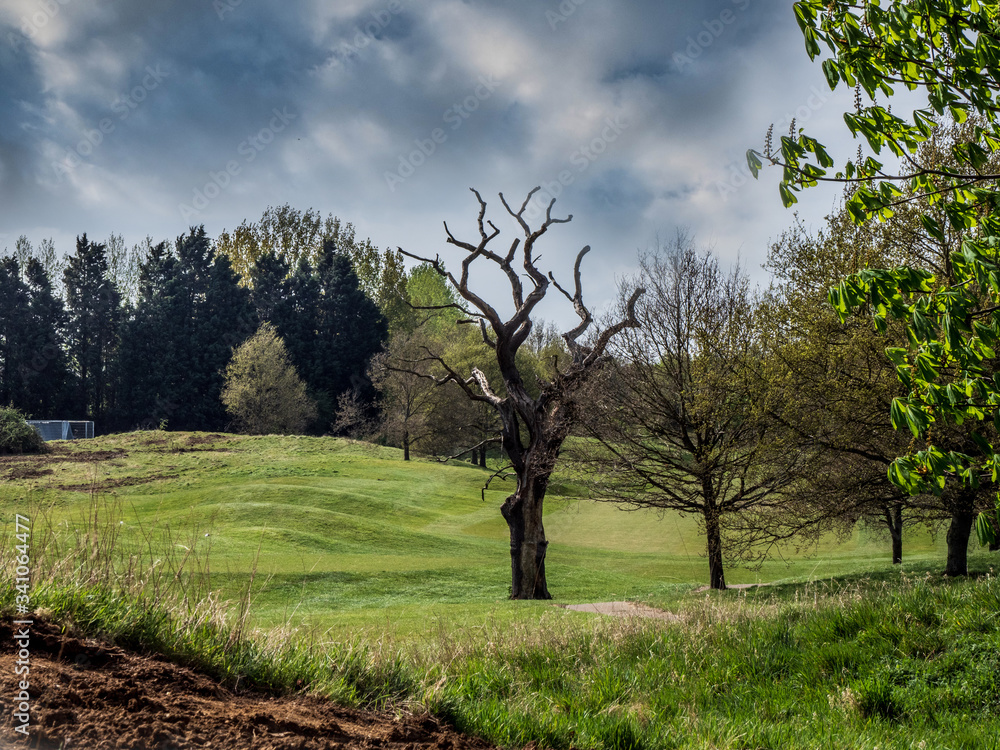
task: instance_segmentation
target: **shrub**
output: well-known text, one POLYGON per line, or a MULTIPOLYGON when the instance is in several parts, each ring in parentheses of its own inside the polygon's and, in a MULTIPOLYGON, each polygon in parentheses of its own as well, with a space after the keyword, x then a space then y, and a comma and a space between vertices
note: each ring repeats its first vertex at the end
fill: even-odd
POLYGON ((26 422, 25 416, 19 411, 11 407, 0 407, 0 455, 30 453, 42 453, 48 451, 45 443, 38 432, 26 422))

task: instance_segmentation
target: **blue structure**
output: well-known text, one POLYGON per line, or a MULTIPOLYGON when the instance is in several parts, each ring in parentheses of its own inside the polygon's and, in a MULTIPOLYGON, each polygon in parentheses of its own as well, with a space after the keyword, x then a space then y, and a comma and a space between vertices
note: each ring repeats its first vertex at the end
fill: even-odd
POLYGON ((27 420, 27 423, 36 429, 45 441, 94 438, 94 423, 90 421, 43 420, 27 420))

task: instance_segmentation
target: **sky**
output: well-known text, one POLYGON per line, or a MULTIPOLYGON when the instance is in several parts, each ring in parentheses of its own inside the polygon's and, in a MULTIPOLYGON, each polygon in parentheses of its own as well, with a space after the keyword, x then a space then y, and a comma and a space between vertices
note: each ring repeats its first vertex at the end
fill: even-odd
MULTIPOLYGON (((638 252, 670 240, 681 227, 728 263, 738 258, 759 283, 769 243, 795 221, 778 197, 776 167, 753 181, 745 168, 745 150, 761 147, 769 124, 785 135, 792 119, 827 145, 840 164, 856 152, 841 116, 853 106, 851 90, 829 91, 819 66, 806 56, 790 0, 641 0, 339 0, 169 0, 86 2, 82 0, 0 0, 0 251, 23 234, 35 243, 51 236, 61 252, 71 251, 76 236, 171 239, 202 223, 211 237, 261 215, 267 206, 285 204, 337 215, 374 243, 457 263, 461 252, 445 243, 444 220, 459 239, 477 239, 475 187, 484 196, 505 248, 520 230, 499 204, 498 192, 518 206, 535 185, 542 188, 525 214, 535 226, 554 196, 553 215, 574 220, 553 226, 538 246, 544 267, 568 282, 575 253, 586 243, 594 248, 583 266, 585 296, 596 309, 613 299, 616 280, 635 268, 638 252)), ((817 229, 841 196, 833 185, 805 190, 796 209, 807 226, 817 229)))

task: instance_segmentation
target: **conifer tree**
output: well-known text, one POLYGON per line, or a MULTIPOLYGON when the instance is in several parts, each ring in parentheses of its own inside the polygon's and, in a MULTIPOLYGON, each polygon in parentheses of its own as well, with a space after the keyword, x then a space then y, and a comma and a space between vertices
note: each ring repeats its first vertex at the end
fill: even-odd
POLYGON ((20 407, 37 418, 58 417, 66 407, 71 381, 68 358, 64 346, 65 335, 68 319, 63 301, 54 291, 49 275, 41 261, 33 257, 28 261, 25 271, 25 279, 29 297, 27 326, 27 338, 29 358, 25 361, 27 398, 20 407))
POLYGON ((25 324, 29 316, 29 302, 28 291, 21 279, 18 261, 13 257, 0 258, 0 405, 11 405, 20 408, 25 398, 22 373, 25 360, 31 354, 25 349, 26 335, 25 324))
POLYGON ((111 391, 109 387, 111 363, 117 346, 118 330, 121 318, 121 301, 119 292, 110 277, 104 244, 90 242, 85 234, 77 238, 75 255, 69 256, 64 274, 64 281, 69 319, 69 350, 77 378, 72 408, 76 417, 86 416, 100 420, 108 410, 111 391))
POLYGON ((320 293, 317 309, 316 334, 311 353, 300 352, 304 360, 300 366, 304 376, 318 395, 320 418, 326 427, 332 422, 338 397, 355 390, 362 401, 372 400, 374 393, 367 372, 370 360, 381 348, 387 337, 387 324, 377 306, 365 295, 348 257, 338 252, 333 243, 327 242, 315 273, 320 293))
POLYGON ((122 390, 129 395, 127 408, 122 409, 121 419, 131 426, 156 426, 164 423, 172 429, 203 430, 222 429, 228 421, 220 399, 223 382, 222 373, 234 350, 255 329, 255 319, 247 290, 239 286, 237 277, 225 257, 216 258, 202 226, 177 239, 172 253, 162 245, 152 249, 142 271, 137 309, 125 329, 120 364, 122 390))

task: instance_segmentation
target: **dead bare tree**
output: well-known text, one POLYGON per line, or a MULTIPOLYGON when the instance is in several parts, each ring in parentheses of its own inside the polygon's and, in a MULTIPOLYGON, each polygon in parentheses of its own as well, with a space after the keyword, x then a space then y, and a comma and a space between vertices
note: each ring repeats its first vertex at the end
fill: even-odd
POLYGON ((543 500, 561 447, 583 406, 578 400, 583 386, 605 361, 605 348, 616 334, 635 325, 634 306, 643 290, 637 289, 627 303, 623 319, 581 341, 595 321, 583 301, 580 265, 590 246, 583 247, 574 264, 574 285, 572 293, 557 283, 551 272, 547 275, 536 266, 535 243, 554 224, 570 222, 572 215, 564 219, 552 218, 553 198, 539 227, 533 231, 523 215, 538 187, 531 190, 517 212, 499 195, 504 208, 523 230, 524 237, 515 239, 504 256, 487 247, 501 232, 486 216, 487 205, 478 192, 472 188, 480 206, 477 222, 480 237, 477 245, 456 239, 445 222, 447 242, 467 252, 457 277, 445 269, 439 256, 431 260, 400 250, 406 256, 428 264, 446 278, 466 304, 460 307, 468 318, 462 322, 478 324, 484 342, 495 354, 503 389, 494 388, 480 367, 472 367, 468 376, 459 373, 442 358, 427 350, 424 360, 437 363, 444 375, 432 376, 440 384, 456 382, 471 400, 488 403, 498 410, 501 422, 501 443, 516 480, 516 489, 499 508, 510 530, 511 599, 550 599, 545 573, 546 541, 543 523, 543 500), (570 300, 581 323, 562 335, 568 350, 567 362, 554 361, 551 378, 538 380, 536 395, 527 386, 516 361, 517 352, 532 332, 532 313, 552 286, 570 300), (485 298, 470 288, 469 275, 472 264, 481 257, 496 265, 508 278, 515 311, 507 321, 485 298), (530 282, 531 290, 525 295, 524 277, 530 282), (519 259, 523 274, 514 265, 519 259))

